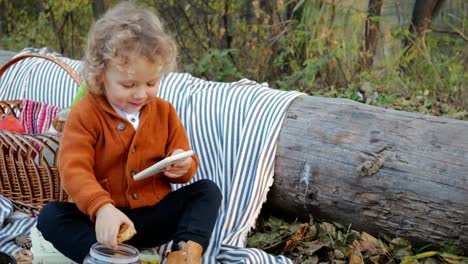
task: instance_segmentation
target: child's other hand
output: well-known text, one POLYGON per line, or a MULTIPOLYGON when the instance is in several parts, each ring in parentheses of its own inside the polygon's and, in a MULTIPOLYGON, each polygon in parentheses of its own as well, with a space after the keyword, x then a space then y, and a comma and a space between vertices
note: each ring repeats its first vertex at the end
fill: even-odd
MULTIPOLYGON (((179 162, 169 166, 165 167, 163 170, 164 175, 170 178, 177 178, 183 176, 191 167, 192 163, 192 159, 193 158, 189 157, 179 162)), ((178 150, 173 151, 172 155, 173 155, 184 152, 184 150, 180 149, 176 149, 178 150)))
POLYGON ((127 229, 128 228, 135 230, 133 222, 123 213, 112 204, 108 203, 100 207, 96 213, 96 223, 95 221, 96 237, 97 241, 105 246, 113 249, 117 249, 117 238, 121 225, 127 225, 127 229))

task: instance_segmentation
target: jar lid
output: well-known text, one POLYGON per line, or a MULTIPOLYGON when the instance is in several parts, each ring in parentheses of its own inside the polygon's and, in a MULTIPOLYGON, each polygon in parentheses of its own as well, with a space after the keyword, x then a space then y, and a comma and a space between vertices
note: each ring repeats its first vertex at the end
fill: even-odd
POLYGON ((139 251, 134 247, 129 245, 123 244, 118 244, 117 249, 115 250, 109 248, 99 243, 95 243, 91 248, 89 253, 91 257, 100 261, 118 264, 125 264, 137 262, 139 261, 139 251))

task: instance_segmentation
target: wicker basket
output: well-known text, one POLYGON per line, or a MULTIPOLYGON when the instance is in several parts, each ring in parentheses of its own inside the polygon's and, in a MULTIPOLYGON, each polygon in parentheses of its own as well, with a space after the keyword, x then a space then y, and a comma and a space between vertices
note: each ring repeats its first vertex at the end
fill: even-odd
MULTIPOLYGON (((30 135, 31 134, 20 134, 0 129, 0 194, 11 199, 15 203, 33 210, 38 210, 45 204, 50 201, 62 201, 67 200, 67 196, 61 187, 60 179, 57 167, 57 153, 60 135, 51 133, 30 135)), ((0 78, 7 69, 15 63, 23 59, 33 57, 39 57, 54 62, 66 71, 79 86, 81 82, 77 73, 70 67, 58 58, 42 54, 31 53, 18 56, 5 63, 0 69, 0 78)), ((0 101, 0 112, 14 115, 17 119, 21 111, 21 100, 14 100, 12 101, 0 101)))

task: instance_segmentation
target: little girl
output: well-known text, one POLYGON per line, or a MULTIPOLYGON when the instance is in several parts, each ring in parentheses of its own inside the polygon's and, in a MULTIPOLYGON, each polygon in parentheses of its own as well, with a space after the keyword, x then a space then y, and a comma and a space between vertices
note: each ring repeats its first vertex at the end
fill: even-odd
POLYGON ((110 248, 116 248, 119 231, 126 229, 136 234, 129 240, 124 242, 139 248, 158 246, 173 240, 173 246, 166 263, 200 263, 202 253, 208 246, 222 198, 218 186, 210 180, 201 180, 173 191, 170 183, 187 183, 195 175, 199 162, 195 155, 166 168, 161 173, 135 182, 132 176, 164 158, 190 149, 187 136, 173 106, 168 102, 156 97, 161 77, 175 68, 177 51, 174 41, 165 33, 157 16, 149 11, 137 8, 128 3, 121 3, 109 11, 94 24, 90 31, 84 66, 87 93, 72 109, 67 119, 59 150, 59 170, 64 189, 74 202, 50 202, 39 213, 38 227, 45 239, 66 256, 77 262, 82 263, 92 245, 98 242, 110 248))

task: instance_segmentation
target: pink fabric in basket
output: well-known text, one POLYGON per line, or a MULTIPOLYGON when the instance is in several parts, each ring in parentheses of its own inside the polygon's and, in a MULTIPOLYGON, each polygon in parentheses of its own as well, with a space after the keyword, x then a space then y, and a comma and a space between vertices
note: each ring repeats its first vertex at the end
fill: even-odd
POLYGON ((20 116, 20 121, 24 127, 27 134, 40 134, 44 133, 48 131, 56 115, 62 108, 55 106, 40 102, 29 100, 22 100, 22 110, 20 116))

